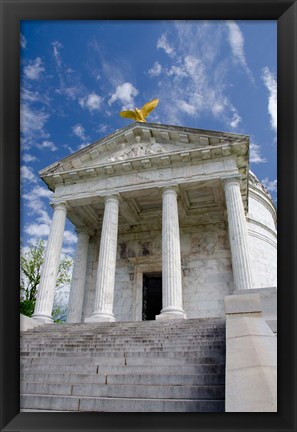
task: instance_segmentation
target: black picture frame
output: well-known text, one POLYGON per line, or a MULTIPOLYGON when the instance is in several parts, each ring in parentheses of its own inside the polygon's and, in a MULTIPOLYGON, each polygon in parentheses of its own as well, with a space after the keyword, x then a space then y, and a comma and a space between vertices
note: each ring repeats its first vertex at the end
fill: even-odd
POLYGON ((1 127, 0 168, 1 182, 0 239, 1 315, 1 370, 0 426, 2 431, 96 431, 247 431, 296 431, 296 368, 296 315, 296 279, 297 257, 296 250, 297 142, 296 138, 297 96, 297 4, 293 0, 205 0, 165 1, 73 0, 0 0, 1 30, 1 127), (19 204, 20 200, 19 187, 19 30, 20 20, 57 20, 119 19, 124 20, 145 19, 216 19, 277 20, 278 30, 278 239, 278 413, 143 413, 19 413, 19 243, 20 225, 19 204))

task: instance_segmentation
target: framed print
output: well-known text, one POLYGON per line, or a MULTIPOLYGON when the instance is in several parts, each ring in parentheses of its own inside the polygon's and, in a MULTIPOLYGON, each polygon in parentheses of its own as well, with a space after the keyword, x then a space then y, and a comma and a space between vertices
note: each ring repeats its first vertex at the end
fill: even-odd
MULTIPOLYGON (((38 2, 1 0, 2 48, 1 207, 1 430, 120 430, 171 431, 193 430, 292 431, 296 429, 296 385, 294 368, 296 363, 296 174, 296 1, 209 1, 169 2, 84 1, 38 2), (241 410, 241 396, 234 390, 232 407, 228 409, 220 399, 221 378, 231 371, 222 363, 218 377, 210 376, 218 391, 212 401, 207 393, 201 413, 193 408, 196 400, 190 391, 174 387, 176 401, 172 404, 168 382, 179 367, 178 356, 191 359, 196 333, 186 339, 180 334, 181 353, 165 353, 172 348, 162 340, 146 347, 145 351, 159 350, 160 365, 153 360, 159 382, 155 383, 166 407, 161 413, 144 407, 157 402, 156 389, 151 389, 151 400, 146 396, 146 374, 152 373, 151 353, 139 353, 149 372, 144 373, 127 348, 123 365, 118 362, 116 350, 129 342, 125 332, 135 322, 134 346, 141 337, 148 345, 151 333, 142 321, 156 320, 159 327, 177 335, 185 330, 170 326, 170 319, 215 318, 217 336, 214 351, 221 356, 219 319, 225 312, 228 321, 239 315, 258 317, 261 310, 261 288, 268 287, 276 298, 275 286, 279 286, 277 298, 278 328, 274 327, 276 318, 270 316, 271 329, 277 336, 277 408, 241 410), (49 236, 33 317, 51 324, 56 281, 48 283, 51 274, 59 271, 56 256, 64 257, 64 273, 59 275, 62 288, 70 287, 68 255, 75 257, 66 324, 122 321, 121 337, 110 333, 117 347, 104 372, 97 366, 95 382, 71 382, 67 388, 70 409, 65 404, 49 413, 20 406, 20 352, 31 340, 20 341, 19 297, 20 237, 28 254, 37 240, 49 236), (136 400, 133 412, 121 400, 117 413, 90 404, 95 385, 118 384, 122 381, 106 403, 121 396, 114 393, 137 390, 142 402, 136 400), (128 377, 116 377, 116 369, 127 365, 134 387, 128 388, 128 377), (249 162, 256 168, 268 161, 261 178, 249 173, 249 162), (248 226, 242 227, 248 202, 252 202, 248 226), (249 39, 249 64, 244 47, 243 28, 249 39), (214 227, 200 232, 192 229, 197 222, 214 227), (164 367, 166 358, 174 358, 170 377, 164 367), (185 407, 181 412, 171 408, 180 398, 185 407), (267 65, 258 61, 266 47, 267 65), (67 223, 66 214, 76 229, 77 237, 67 223), (250 124, 256 125, 250 138, 246 135, 250 124), (50 218, 47 209, 49 199, 54 210, 50 218), (211 288, 211 282, 222 295, 218 297, 211 288), (276 225, 279 239, 276 263, 276 225), (270 50, 277 38, 277 53, 270 50), (254 258, 249 258, 248 249, 253 248, 254 258), (196 20, 203 23, 200 29, 195 27, 196 20), (195 280, 201 288, 193 290, 195 280)), ((43 353, 37 353, 33 362, 28 355, 27 371, 35 377, 26 387, 28 398, 34 399, 34 387, 43 386, 34 369, 43 353)), ((245 342, 239 345, 239 328, 233 328, 233 350, 245 350, 245 342)), ((56 321, 66 319, 62 303, 56 303, 56 321)), ((257 357, 266 343, 272 349, 266 333, 261 335, 257 357)), ((244 376, 244 360, 233 383, 244 376)), ((54 396, 61 390, 57 382, 51 383, 54 396)), ((63 338, 71 351, 71 338, 65 332, 63 338)), ((200 342, 208 358, 213 349, 200 342)), ((201 384, 197 376, 191 384, 196 391, 201 384)), ((267 390, 258 386, 256 400, 267 390)), ((247 384, 242 400, 252 391, 247 384)), ((46 366, 54 368, 53 356, 46 366)), ((96 338, 97 349, 103 341, 96 338)))

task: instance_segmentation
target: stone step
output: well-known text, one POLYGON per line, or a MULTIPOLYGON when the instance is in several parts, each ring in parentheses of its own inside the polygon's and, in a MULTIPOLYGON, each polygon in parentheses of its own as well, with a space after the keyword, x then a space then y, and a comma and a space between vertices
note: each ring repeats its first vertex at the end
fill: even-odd
POLYGON ((144 385, 140 384, 134 385, 129 385, 89 384, 52 384, 35 382, 31 383, 21 383, 21 393, 26 394, 35 394, 69 396, 107 397, 134 398, 142 398, 149 399, 149 398, 168 399, 224 399, 224 385, 212 386, 203 386, 191 385, 187 386, 175 385, 144 385))
POLYGON ((221 339, 205 340, 198 339, 194 340, 188 340, 186 339, 181 342, 180 343, 180 339, 175 341, 164 340, 146 341, 145 340, 139 341, 80 341, 82 342, 76 341, 66 342, 61 341, 35 342, 22 342, 21 349, 32 348, 42 348, 46 347, 61 348, 70 348, 78 346, 99 348, 103 347, 104 348, 111 346, 120 348, 125 347, 128 345, 132 347, 146 346, 159 347, 171 347, 173 346, 181 348, 181 349, 188 346, 204 346, 209 345, 213 346, 225 344, 225 341, 222 337, 221 339))
POLYGON ((137 331, 137 330, 129 332, 123 332, 119 330, 113 332, 109 331, 103 332, 89 332, 85 331, 77 332, 72 332, 70 329, 69 332, 53 332, 41 331, 33 333, 25 332, 27 333, 22 333, 22 337, 31 338, 38 337, 40 334, 47 338, 62 338, 63 336, 68 337, 70 333, 74 338, 87 337, 96 337, 100 338, 109 337, 129 338, 134 337, 151 337, 151 338, 159 336, 162 337, 177 337, 187 332, 187 335, 206 335, 204 336, 210 335, 223 334, 223 329, 214 328, 202 329, 188 329, 184 329, 175 330, 169 331, 161 331, 157 330, 151 331, 137 331))
POLYGON ((188 335, 189 334, 197 335, 218 334, 222 333, 223 329, 224 328, 212 327, 202 329, 194 328, 192 329, 188 328, 172 330, 160 330, 156 329, 141 331, 137 330, 124 332, 119 329, 112 331, 89 331, 83 330, 79 332, 70 331, 52 331, 52 332, 40 329, 39 332, 28 331, 24 333, 22 333, 22 337, 33 337, 37 336, 41 334, 47 337, 62 337, 64 334, 67 338, 67 334, 71 333, 73 337, 91 337, 95 336, 100 337, 100 336, 119 337, 131 337, 135 336, 142 337, 142 336, 147 337, 149 336, 152 337, 156 335, 165 336, 178 336, 186 331, 188 335))
POLYGON ((110 412, 224 412, 225 372, 225 319, 211 319, 179 320, 167 322, 141 322, 50 325, 41 326, 21 334, 21 411, 87 411, 110 412))
MULTIPOLYGON (((157 365, 179 365, 190 364, 194 365, 199 364, 222 364, 225 360, 225 355, 215 357, 211 356, 207 357, 203 356, 183 357, 170 358, 166 357, 159 357, 157 363, 154 356, 146 357, 104 357, 93 356, 95 357, 80 356, 58 357, 54 358, 54 363, 57 365, 64 365, 95 364, 105 364, 107 363, 111 365, 157 365)), ((53 358, 47 357, 36 357, 32 358, 28 357, 21 359, 21 365, 30 365, 34 368, 35 365, 42 365, 53 364, 53 358)))
POLYGON ((199 340, 204 341, 219 339, 224 339, 225 335, 223 332, 196 334, 198 333, 187 333, 183 332, 180 334, 173 334, 169 335, 155 334, 150 335, 146 334, 127 337, 127 335, 106 335, 102 336, 96 335, 86 335, 72 336, 68 334, 64 336, 60 334, 56 336, 42 334, 38 335, 26 335, 21 338, 21 341, 25 341, 30 343, 37 342, 45 343, 47 342, 51 342, 55 343, 64 341, 68 343, 75 342, 94 342, 98 343, 105 342, 122 342, 126 343, 133 342, 145 342, 166 341, 170 342, 181 341, 185 338, 185 340, 199 340))
POLYGON ((25 357, 36 358, 59 358, 76 357, 81 357, 84 352, 90 357, 104 358, 109 357, 117 358, 127 357, 125 358, 134 357, 149 357, 157 359, 164 357, 164 358, 197 357, 219 357, 225 355, 225 349, 222 348, 218 349, 214 348, 214 349, 179 351, 167 350, 169 351, 130 351, 126 349, 124 353, 122 350, 118 351, 96 351, 88 350, 66 351, 65 352, 59 351, 41 351, 21 353, 21 358, 25 357))
POLYGON ((27 334, 31 333, 32 334, 40 332, 67 332, 71 331, 74 333, 84 332, 110 332, 119 331, 123 333, 128 332, 130 334, 134 331, 140 332, 153 331, 160 331, 164 332, 169 331, 179 331, 186 328, 188 330, 194 329, 195 330, 214 328, 223 328, 225 324, 225 321, 219 322, 208 320, 202 323, 196 321, 192 322, 188 319, 187 322, 180 322, 173 325, 169 325, 166 323, 146 323, 141 321, 133 322, 133 326, 128 326, 123 322, 109 323, 105 325, 102 323, 74 324, 50 325, 48 324, 41 327, 41 326, 30 329, 25 332, 27 334))
POLYGON ((182 365, 143 365, 125 366, 106 364, 80 364, 74 365, 48 364, 44 365, 42 364, 38 365, 34 364, 33 367, 31 364, 22 366, 22 372, 32 372, 37 373, 41 372, 46 373, 75 373, 108 374, 116 372, 117 373, 156 373, 156 374, 160 373, 187 374, 218 373, 223 374, 225 371, 225 364, 212 364, 182 365))
POLYGON ((174 342, 179 341, 179 342, 191 340, 196 341, 206 341, 220 339, 224 339, 225 335, 222 331, 219 333, 190 334, 184 333, 177 335, 161 335, 157 334, 151 335, 137 335, 128 337, 125 334, 125 337, 118 335, 101 336, 97 335, 79 335, 79 337, 69 335, 61 336, 62 335, 56 336, 46 335, 42 334, 38 335, 23 336, 20 340, 29 343, 45 343, 50 342, 55 343, 64 342, 68 343, 87 342, 103 343, 101 342, 121 342, 125 343, 129 342, 145 342, 149 343, 165 341, 170 342, 174 342))
POLYGON ((124 333, 126 332, 130 334, 133 332, 141 333, 142 332, 159 332, 180 331, 186 329, 190 331, 193 330, 216 329, 216 328, 220 329, 224 327, 225 322, 214 322, 209 320, 202 324, 197 322, 191 323, 188 319, 187 322, 174 325, 169 325, 164 323, 145 323, 141 321, 134 322, 133 326, 127 327, 124 322, 110 323, 106 325, 90 323, 88 324, 74 324, 66 325, 68 324, 56 325, 46 325, 27 330, 24 334, 49 333, 68 333, 70 330, 73 334, 82 332, 91 333, 106 333, 119 332, 124 333))
POLYGON ((218 344, 197 345, 167 346, 158 346, 140 345, 132 346, 128 345, 121 347, 116 347, 112 345, 109 345, 105 347, 88 346, 62 347, 50 347, 46 346, 42 347, 33 347, 30 349, 21 349, 21 356, 34 355, 38 353, 46 355, 46 353, 51 353, 55 354, 63 353, 68 354, 66 353, 86 352, 95 353, 105 352, 109 353, 126 352, 172 352, 203 352, 208 351, 212 352, 225 350, 225 343, 220 343, 218 344))
POLYGON ((84 352, 130 352, 165 352, 170 351, 174 352, 183 351, 192 351, 199 352, 207 350, 211 351, 218 350, 225 350, 225 343, 221 342, 223 343, 219 343, 200 345, 192 344, 179 346, 179 345, 168 346, 166 345, 162 346, 142 345, 140 344, 132 346, 128 344, 124 346, 119 346, 107 345, 106 347, 94 346, 77 345, 73 347, 60 347, 50 346, 32 347, 22 348, 20 352, 25 358, 28 354, 26 353, 44 353, 48 352, 57 353, 84 352))
MULTIPOLYGON (((192 326, 196 327, 207 326, 223 325, 225 322, 225 318, 221 317, 214 317, 210 318, 193 318, 185 320, 181 320, 159 321, 154 320, 146 321, 129 321, 113 322, 109 323, 105 322, 90 323, 58 324, 48 324, 42 327, 48 331, 54 331, 58 329, 62 331, 85 329, 95 328, 108 329, 108 330, 113 329, 119 327, 123 330, 133 328, 143 328, 148 329, 152 327, 155 328, 174 328, 176 327, 181 328, 186 327, 188 328, 192 326)), ((40 327, 36 327, 30 330, 30 332, 34 332, 40 330, 40 327)))
POLYGON ((23 394, 21 397, 21 409, 32 409, 33 406, 36 410, 80 411, 84 412, 88 411, 103 412, 224 412, 225 404, 224 400, 206 400, 184 399, 147 399, 125 398, 103 398, 68 396, 69 397, 58 396, 49 396, 41 395, 23 394))
POLYGON ((82 374, 60 373, 43 373, 21 373, 21 381, 25 383, 30 383, 63 384, 80 384, 84 383, 97 384, 119 384, 166 385, 223 385, 225 379, 224 374, 196 374, 190 375, 182 374, 178 375, 172 374, 131 374, 127 373, 123 374, 82 374))

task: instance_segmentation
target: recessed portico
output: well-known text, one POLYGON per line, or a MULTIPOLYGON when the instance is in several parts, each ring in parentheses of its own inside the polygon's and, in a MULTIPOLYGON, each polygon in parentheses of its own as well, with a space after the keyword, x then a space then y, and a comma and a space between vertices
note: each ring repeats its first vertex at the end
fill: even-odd
MULTIPOLYGON (((248 248, 232 243, 233 235, 243 235, 242 227, 245 223, 245 213, 247 206, 247 164, 248 138, 240 135, 207 133, 196 130, 158 125, 135 125, 88 147, 42 172, 42 177, 55 192, 53 202, 56 207, 61 202, 67 202, 67 216, 78 230, 78 241, 70 297, 69 322, 91 321, 136 320, 142 319, 142 280, 144 272, 162 272, 163 307, 158 319, 173 319, 186 318, 188 313, 184 305, 184 295, 189 315, 193 314, 189 300, 189 283, 187 279, 195 262, 195 271, 210 253, 211 242, 204 248, 204 238, 207 232, 215 239, 213 250, 217 250, 220 267, 227 269, 232 255, 232 267, 241 265, 240 256, 247 261, 248 248), (237 176, 236 193, 231 193, 227 178, 237 176), (232 233, 231 250, 226 238, 227 232, 232 233), (200 236, 198 227, 207 227, 200 236), (120 311, 120 301, 125 312, 120 311)), ((247 271, 234 279, 237 289, 251 288, 251 272, 247 263, 247 271)), ((226 269, 224 278, 231 287, 226 269)), ((53 244, 52 249, 59 253, 53 244)), ((199 298, 199 286, 196 290, 199 298)))

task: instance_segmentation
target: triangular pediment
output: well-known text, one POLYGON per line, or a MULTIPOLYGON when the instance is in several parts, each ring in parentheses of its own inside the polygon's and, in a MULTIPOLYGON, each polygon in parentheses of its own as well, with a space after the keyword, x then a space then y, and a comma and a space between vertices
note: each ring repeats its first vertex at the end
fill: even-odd
POLYGON ((232 156, 238 167, 240 174, 246 179, 248 165, 249 143, 249 137, 244 135, 158 124, 135 122, 89 145, 40 171, 39 174, 50 190, 56 190, 56 186, 73 185, 81 182, 98 180, 107 177, 119 177, 126 174, 136 173, 166 169, 170 166, 186 166, 198 164, 204 161, 232 156))
POLYGON ((244 140, 246 136, 188 128, 147 123, 139 123, 135 123, 116 131, 112 134, 107 136, 40 171, 41 176, 61 173, 78 169, 86 169, 101 165, 106 165, 118 162, 128 162, 140 158, 150 157, 154 155, 164 155, 182 151, 188 151, 193 149, 219 145, 237 140, 242 137, 244 140))
POLYGON ((81 167, 92 167, 101 164, 106 164, 115 162, 128 161, 139 158, 160 154, 165 154, 195 147, 192 145, 183 145, 179 143, 171 143, 157 142, 156 138, 152 138, 148 141, 138 137, 131 143, 122 142, 113 150, 108 150, 100 152, 98 148, 96 157, 81 162, 81 167))

